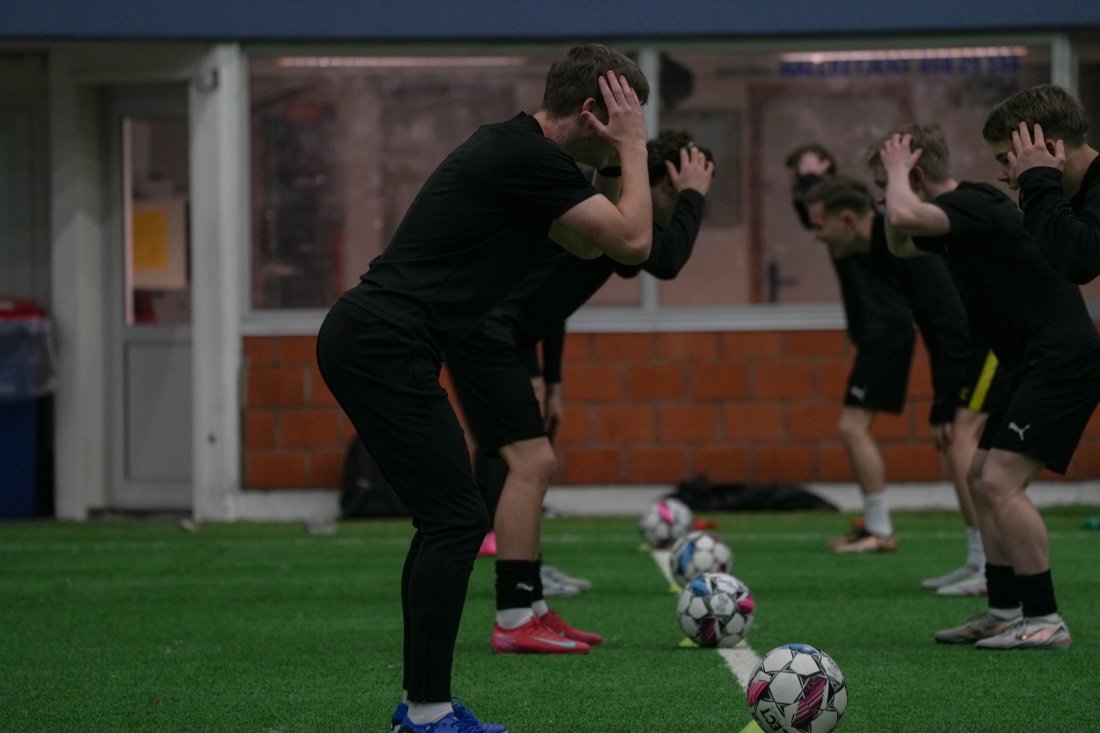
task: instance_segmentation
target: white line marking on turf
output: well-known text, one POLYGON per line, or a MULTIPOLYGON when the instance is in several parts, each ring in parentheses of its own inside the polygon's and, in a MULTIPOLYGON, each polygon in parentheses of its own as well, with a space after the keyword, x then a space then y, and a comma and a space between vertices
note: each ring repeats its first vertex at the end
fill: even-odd
MULTIPOLYGON (((736 678, 742 689, 747 691, 749 681, 757 665, 761 662, 761 658, 748 643, 747 640, 743 640, 736 647, 729 649, 718 649, 717 651, 736 678)), ((651 556, 670 585, 677 585, 671 574, 669 559, 669 551, 661 549, 652 549, 651 556)))

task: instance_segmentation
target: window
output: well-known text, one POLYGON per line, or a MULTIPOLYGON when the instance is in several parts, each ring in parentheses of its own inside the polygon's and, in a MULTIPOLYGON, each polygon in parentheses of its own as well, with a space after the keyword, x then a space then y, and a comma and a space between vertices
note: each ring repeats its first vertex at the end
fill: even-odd
MULTIPOLYGON (((860 159, 865 146, 894 126, 909 121, 936 121, 945 126, 958 179, 994 181, 998 170, 980 133, 988 109, 1020 87, 1050 80, 1051 55, 1048 44, 1005 45, 995 41, 934 45, 897 40, 892 45, 819 51, 779 46, 749 50, 734 45, 649 48, 645 53, 657 60, 656 96, 650 101, 660 128, 685 128, 716 154, 717 174, 695 255, 675 281, 612 279, 581 312, 579 321, 644 319, 700 323, 697 314, 769 314, 790 308, 839 314, 839 289, 825 251, 799 223, 791 205, 785 159, 791 148, 806 142, 820 142, 835 152, 844 173, 869 179, 860 159)), ((548 65, 561 53, 561 49, 523 53, 504 48, 449 55, 360 56, 254 55, 251 64, 252 244, 251 305, 255 311, 325 308, 362 273, 384 247, 415 193, 440 160, 479 125, 537 109, 548 65)), ((1082 76, 1095 102, 1100 96, 1095 61, 1082 61, 1082 76)))

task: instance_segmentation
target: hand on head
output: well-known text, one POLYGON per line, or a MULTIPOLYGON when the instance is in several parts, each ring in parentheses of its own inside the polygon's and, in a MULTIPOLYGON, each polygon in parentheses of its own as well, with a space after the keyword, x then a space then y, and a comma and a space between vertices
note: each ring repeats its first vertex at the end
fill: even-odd
POLYGON ((915 166, 923 151, 920 147, 911 151, 911 142, 912 138, 909 133, 903 134, 893 134, 885 141, 880 151, 880 157, 884 169, 889 180, 899 176, 904 179, 915 166))
POLYGON ((644 113, 637 94, 630 86, 625 77, 618 76, 611 70, 599 78, 599 85, 608 114, 608 120, 606 124, 590 111, 586 110, 582 112, 582 119, 597 135, 606 140, 618 151, 631 146, 639 146, 644 152, 647 138, 644 113))
POLYGON ((697 191, 705 197, 708 193, 714 177, 715 166, 698 147, 691 145, 680 149, 680 164, 678 169, 672 162, 666 160, 665 164, 669 179, 673 187, 678 193, 686 189, 691 189, 697 191))
POLYGON ((1046 141, 1041 125, 1035 124, 1033 137, 1026 122, 1020 121, 1018 130, 1012 132, 1013 151, 1007 153, 1009 177, 1015 182, 1024 171, 1037 167, 1048 167, 1064 170, 1066 162, 1066 155, 1063 141, 1059 139, 1050 144, 1046 141))

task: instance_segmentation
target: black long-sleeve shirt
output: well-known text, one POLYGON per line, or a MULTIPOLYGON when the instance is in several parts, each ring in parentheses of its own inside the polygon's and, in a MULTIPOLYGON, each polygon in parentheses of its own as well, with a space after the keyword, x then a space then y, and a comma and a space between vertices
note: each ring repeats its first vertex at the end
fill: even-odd
MULTIPOLYGON (((614 274, 632 278, 643 270, 661 279, 673 279, 690 258, 701 225, 705 198, 695 190, 687 189, 680 193, 671 223, 665 228, 654 226, 653 243, 649 260, 639 265, 624 265, 604 256, 589 260, 579 259, 547 239, 541 259, 535 269, 490 316, 496 321, 504 320, 510 323, 518 348, 529 350, 541 341, 556 334, 564 334, 564 322, 594 294, 614 274)), ((544 344, 543 370, 547 383, 560 382, 561 366, 561 350, 544 344)))
POLYGON ((1024 226, 1046 258, 1058 272, 1074 283, 1081 284, 1089 282, 1100 275, 1100 156, 1090 164, 1083 178, 1080 189, 1071 201, 1064 196, 1061 172, 1055 168, 1043 167, 1028 169, 1019 178, 1024 226))

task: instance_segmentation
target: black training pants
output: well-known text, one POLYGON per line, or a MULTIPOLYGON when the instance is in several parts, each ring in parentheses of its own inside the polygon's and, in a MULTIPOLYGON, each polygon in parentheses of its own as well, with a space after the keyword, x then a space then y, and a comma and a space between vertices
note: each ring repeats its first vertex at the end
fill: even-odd
POLYGON ((489 515, 473 477, 464 433, 438 377, 442 363, 430 339, 377 318, 363 310, 340 301, 328 314, 318 334, 317 356, 321 374, 390 484, 411 512, 416 530, 402 572, 402 602, 404 618, 404 686, 411 702, 442 702, 451 700, 450 682, 454 650, 470 574, 481 542, 489 526, 489 515))

